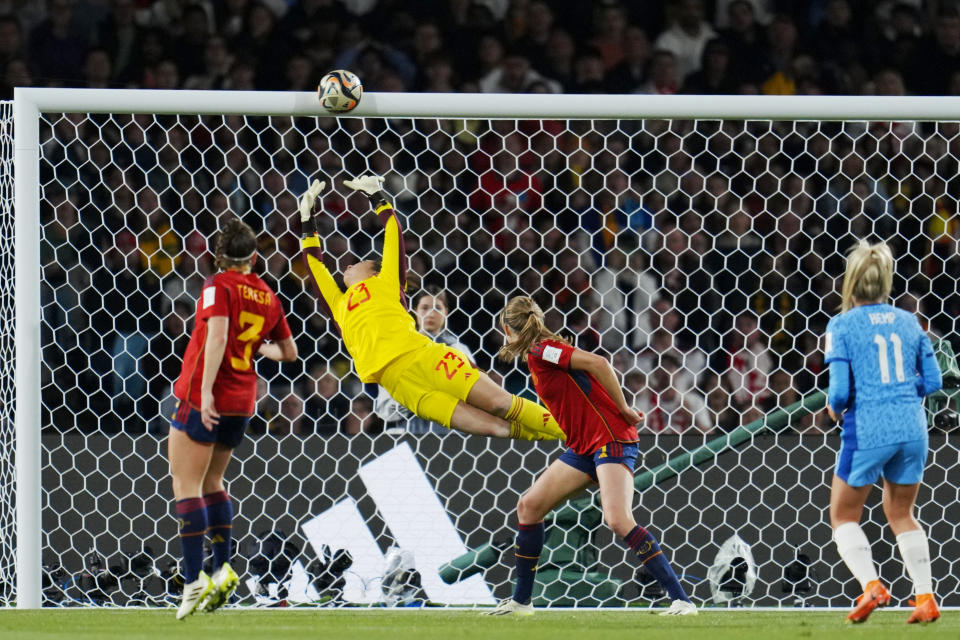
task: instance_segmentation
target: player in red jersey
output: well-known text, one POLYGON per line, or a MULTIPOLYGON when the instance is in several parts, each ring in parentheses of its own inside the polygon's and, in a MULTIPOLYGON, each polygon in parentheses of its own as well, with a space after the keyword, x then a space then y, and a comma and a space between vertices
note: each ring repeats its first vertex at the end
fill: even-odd
POLYGON ((231 553, 233 506, 222 481, 233 450, 241 441, 255 407, 257 379, 252 360, 255 353, 277 361, 294 361, 298 353, 280 303, 274 293, 251 269, 256 260, 256 238, 251 228, 235 217, 224 222, 216 244, 216 264, 220 271, 205 281, 197 308, 194 329, 185 353, 181 373, 173 388, 178 407, 171 421, 168 448, 183 560, 181 570, 185 585, 177 619, 182 619, 200 607, 211 612, 227 601, 240 580, 229 563, 231 553), (202 572, 204 534, 210 536, 215 570, 211 577, 202 572))
POLYGON ((545 327, 543 311, 530 297, 515 297, 508 302, 499 319, 507 341, 498 356, 509 362, 525 354, 536 392, 544 405, 557 420, 566 437, 568 449, 541 474, 530 489, 520 497, 517 508, 519 527, 515 548, 515 588, 513 597, 503 600, 489 615, 531 615, 533 583, 544 541, 544 518, 556 506, 595 482, 599 485, 604 522, 635 552, 649 572, 664 586, 673 602, 663 615, 693 615, 697 613, 654 537, 642 526, 637 525, 632 513, 634 467, 638 453, 638 436, 636 426, 644 417, 627 404, 613 368, 605 358, 578 349, 545 327))

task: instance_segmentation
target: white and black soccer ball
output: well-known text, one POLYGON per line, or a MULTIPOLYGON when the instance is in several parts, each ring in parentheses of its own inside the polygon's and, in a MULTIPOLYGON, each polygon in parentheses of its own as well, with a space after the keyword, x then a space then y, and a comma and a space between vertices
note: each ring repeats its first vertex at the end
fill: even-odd
POLYGON ((346 70, 335 70, 326 74, 321 80, 318 86, 318 96, 323 108, 332 113, 346 113, 355 108, 361 99, 363 90, 361 81, 356 74, 346 70))

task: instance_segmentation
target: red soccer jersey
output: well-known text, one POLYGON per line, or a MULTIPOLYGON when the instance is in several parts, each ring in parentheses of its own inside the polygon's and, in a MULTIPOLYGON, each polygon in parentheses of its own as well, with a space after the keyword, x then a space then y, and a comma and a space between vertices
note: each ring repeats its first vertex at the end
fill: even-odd
POLYGON ((227 341, 222 361, 213 386, 215 407, 220 414, 252 416, 255 409, 257 376, 251 360, 264 340, 280 341, 290 337, 291 333, 279 301, 274 293, 257 275, 225 270, 205 280, 197 309, 194 329, 185 353, 180 375, 174 386, 174 396, 182 402, 186 401, 195 409, 200 410, 207 322, 211 317, 225 316, 229 319, 227 341))
POLYGON ((537 394, 565 432, 567 446, 577 454, 590 455, 609 442, 629 443, 638 441, 637 429, 622 417, 614 402, 598 380, 585 371, 570 369, 570 361, 575 348, 570 345, 554 340, 545 340, 532 346, 528 352, 527 361, 537 394))

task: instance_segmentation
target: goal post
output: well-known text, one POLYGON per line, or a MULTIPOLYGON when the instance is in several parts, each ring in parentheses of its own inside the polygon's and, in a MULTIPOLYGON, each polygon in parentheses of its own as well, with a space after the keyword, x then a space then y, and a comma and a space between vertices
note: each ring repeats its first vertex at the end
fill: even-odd
MULTIPOLYGON (((48 557, 70 576, 82 573, 87 546, 108 557, 130 542, 153 545, 157 567, 175 557, 158 432, 139 406, 163 407, 156 390, 171 381, 163 365, 143 374, 140 361, 162 333, 120 335, 117 309, 90 306, 95 266, 110 285, 108 252, 126 251, 110 233, 136 234, 122 216, 147 190, 188 228, 171 230, 171 246, 184 255, 211 215, 243 204, 255 209, 272 247, 263 260, 310 347, 309 367, 269 369, 267 433, 245 443, 231 472, 237 489, 239 554, 265 530, 282 526, 301 548, 280 585, 307 602, 320 599, 309 567, 325 546, 349 549, 355 558, 339 598, 374 603, 389 547, 414 549, 427 597, 443 603, 487 604, 509 592, 509 561, 451 586, 440 581, 440 568, 512 527, 512 503, 559 450, 554 445, 489 441, 452 435, 345 434, 325 431, 310 410, 315 375, 335 375, 343 415, 363 426, 369 412, 334 335, 312 321, 272 257, 284 253, 286 211, 305 166, 338 180, 354 167, 390 173, 400 212, 408 218, 418 276, 451 289, 461 302, 450 323, 491 367, 497 305, 513 286, 557 295, 561 327, 609 352, 622 375, 638 371, 631 393, 654 410, 666 406, 666 391, 701 397, 699 405, 661 412, 663 432, 644 432, 645 470, 660 469, 678 481, 666 488, 652 478, 641 502, 679 571, 700 600, 708 594, 701 579, 722 541, 713 535, 739 533, 756 549, 761 585, 747 602, 783 606, 800 597, 782 588, 783 570, 803 548, 819 572, 810 599, 818 604, 844 607, 851 589, 822 525, 836 434, 792 431, 744 438, 738 455, 718 458, 706 443, 726 435, 711 429, 725 408, 743 412, 738 433, 754 420, 762 398, 764 411, 785 407, 816 388, 818 341, 845 242, 860 234, 893 234, 906 252, 897 292, 915 297, 934 328, 956 343, 957 287, 937 278, 953 258, 940 247, 960 240, 959 223, 932 219, 960 197, 949 159, 958 138, 959 97, 537 95, 366 93, 356 110, 335 120, 322 111, 314 93, 17 88, 2 112, 4 166, 12 166, 14 194, 4 194, 0 236, 13 241, 14 303, 0 302, 0 321, 14 327, 15 369, 0 377, 0 399, 16 399, 0 412, 0 443, 16 453, 0 456, 0 524, 16 522, 0 548, 0 604, 28 608, 90 601, 100 604, 165 604, 171 576, 158 589, 144 577, 119 579, 114 592, 94 597, 61 585, 41 568, 48 557), (760 386, 747 389, 750 370, 728 378, 738 354, 726 343, 738 318, 751 314, 770 358, 760 386), (48 276, 49 267, 76 228, 98 263, 48 276), (669 361, 655 352, 656 324, 640 328, 651 316, 666 317, 672 304, 680 312, 673 336, 687 336, 669 361), (410 513, 424 504, 441 551, 418 547, 423 533, 410 513), (402 494, 381 480, 392 473, 417 478, 402 494), (675 472, 668 463, 694 451, 701 466, 675 472), (92 325, 107 318, 119 338, 91 338, 92 325), (525 191, 510 193, 509 172, 525 172, 525 191), (787 268, 801 274, 806 290, 792 291, 787 268), (289 425, 290 435, 272 435, 269 420, 289 425), (643 290, 641 269, 653 273, 655 291, 643 290), (736 239, 761 240, 744 256, 736 239), (785 464, 790 477, 779 486, 776 464, 785 464), (727 405, 709 404, 722 386, 727 405), (109 428, 90 423, 101 409, 109 428), (467 255, 476 271, 457 265, 467 255), (553 182, 533 188, 541 174, 553 182), (547 242, 559 251, 544 259, 547 242)), ((633 573, 615 540, 599 536, 567 566, 549 566, 540 604, 623 606, 633 573)), ((960 543, 950 522, 960 517, 949 472, 958 449, 954 432, 934 436, 927 510, 946 604, 957 606, 957 577, 948 577, 960 543)), ((160 325, 179 312, 188 284, 170 294, 182 269, 159 237, 142 255, 146 277, 157 259, 167 261, 149 317, 160 325)), ((361 222, 333 234, 355 255, 373 248, 377 230, 361 222)), ((884 577, 902 587, 906 581, 887 538, 876 551, 884 577)), ((499 369, 507 385, 531 392, 516 368, 499 369)), ((871 535, 881 534, 882 514, 875 508, 866 513, 871 535)))

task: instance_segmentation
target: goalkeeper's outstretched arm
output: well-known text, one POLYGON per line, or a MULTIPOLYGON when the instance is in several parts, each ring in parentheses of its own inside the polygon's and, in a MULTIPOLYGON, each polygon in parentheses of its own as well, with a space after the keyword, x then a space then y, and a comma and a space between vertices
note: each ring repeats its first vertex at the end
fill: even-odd
POLYGON ((331 308, 343 293, 322 261, 322 245, 313 214, 314 205, 318 196, 325 186, 325 182, 314 180, 307 191, 302 197, 300 203, 300 219, 302 256, 306 270, 312 279, 320 308, 329 318, 334 319, 331 308))
POLYGON ((406 284, 407 260, 401 222, 387 195, 382 189, 383 177, 371 175, 344 181, 344 185, 352 189, 366 193, 374 210, 385 230, 384 245, 380 272, 380 276, 397 283, 400 292, 401 300, 406 308, 406 284))

